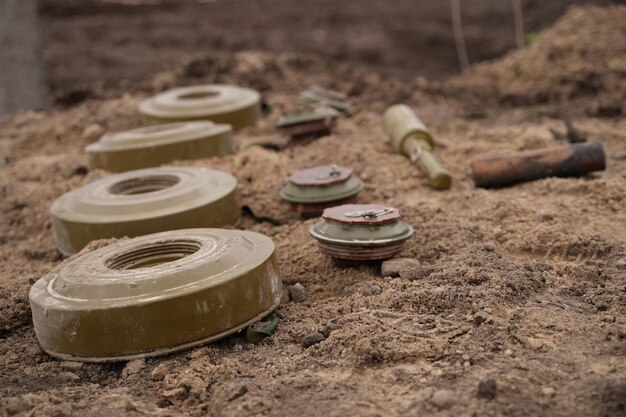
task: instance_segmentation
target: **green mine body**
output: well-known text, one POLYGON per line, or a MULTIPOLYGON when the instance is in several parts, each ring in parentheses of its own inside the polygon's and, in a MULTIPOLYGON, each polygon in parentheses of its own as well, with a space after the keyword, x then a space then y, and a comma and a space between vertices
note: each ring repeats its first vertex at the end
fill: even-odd
POLYGON ((309 232, 317 241, 322 252, 337 260, 347 261, 356 263, 378 261, 391 258, 401 251, 405 243, 414 233, 413 227, 402 221, 400 211, 394 208, 379 205, 363 204, 348 204, 325 209, 321 221, 310 228, 309 232))
POLYGON ((324 108, 320 109, 311 110, 289 113, 281 117, 281 118, 276 125, 277 128, 286 128, 301 124, 312 123, 316 123, 335 120, 340 115, 336 110, 329 108, 324 108))
POLYGON ((231 125, 234 131, 256 124, 261 115, 261 98, 259 93, 250 89, 230 85, 212 84, 176 88, 160 93, 139 103, 138 110, 144 117, 146 123, 153 124, 171 123, 189 121, 208 120, 215 123, 231 125))
POLYGON ((93 240, 138 236, 165 231, 201 227, 222 227, 235 225, 239 221, 240 211, 237 199, 237 179, 226 172, 202 168, 184 167, 159 167, 130 171, 104 177, 62 195, 52 205, 50 211, 53 233, 58 249, 65 255, 70 255, 79 251, 93 240))
POLYGON ((232 126, 225 124, 217 124, 207 121, 195 121, 182 123, 172 123, 157 125, 104 135, 98 142, 88 145, 85 150, 89 158, 89 166, 94 169, 103 169, 113 172, 122 172, 137 169, 152 167, 157 167, 176 160, 188 160, 220 156, 235 153, 232 138, 232 126))
POLYGON ((383 118, 384 128, 390 139, 394 150, 409 157, 427 177, 432 187, 441 190, 450 188, 452 179, 450 174, 441 164, 441 163, 434 153, 434 149, 435 143, 430 133, 424 124, 409 107, 403 104, 397 104, 388 108, 385 112, 383 118))
MULTIPOLYGON (((43 350, 54 357, 64 360, 95 362, 127 361, 135 358, 159 356, 201 345, 235 333, 262 319, 280 304, 282 284, 273 242, 266 236, 247 231, 202 228, 170 231, 121 241, 78 256, 38 280, 31 288, 29 297, 36 336, 43 350)), ((261 329, 268 333, 273 329, 261 329)))
POLYGON ((363 189, 364 185, 362 181, 354 175, 351 169, 333 164, 315 167, 296 172, 290 178, 288 183, 280 192, 281 198, 291 203, 294 209, 306 217, 321 215, 325 208, 331 207, 353 201, 359 192, 363 189))

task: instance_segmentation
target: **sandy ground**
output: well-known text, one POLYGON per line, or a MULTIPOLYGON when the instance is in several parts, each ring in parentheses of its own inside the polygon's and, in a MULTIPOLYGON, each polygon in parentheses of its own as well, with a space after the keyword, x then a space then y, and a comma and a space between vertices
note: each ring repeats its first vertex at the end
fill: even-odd
MULTIPOLYGON (((209 58, 155 77, 149 85, 156 90, 175 85, 213 81, 237 83, 260 89, 277 110, 256 128, 239 133, 237 143, 276 134, 270 129, 282 105, 290 102, 301 86, 316 83, 349 92, 355 107, 331 136, 276 152, 259 148, 246 149, 233 156, 176 164, 211 167, 230 171, 239 179, 242 203, 286 222, 281 227, 246 219, 242 227, 269 235, 275 242, 286 289, 299 281, 306 289, 309 298, 297 304, 286 297, 278 310, 282 320, 276 333, 258 345, 250 345, 237 335, 202 348, 160 358, 105 365, 63 363, 51 358, 40 350, 33 331, 27 296, 31 284, 63 261, 52 240, 47 209, 56 197, 107 173, 88 171, 82 148, 96 139, 98 130, 120 130, 140 124, 134 109, 145 93, 131 93, 113 100, 88 100, 70 109, 26 113, 0 121, 0 151, 9 161, 0 171, 0 414, 32 416, 98 415, 325 416, 491 416, 623 416, 626 403, 626 121, 619 114, 594 117, 574 104, 579 100, 625 93, 623 82, 602 84, 609 73, 626 74, 623 51, 626 7, 573 9, 533 46, 491 66, 508 66, 506 59, 547 62, 551 44, 565 45, 560 69, 564 79, 575 77, 581 48, 612 62, 612 66, 600 65, 599 89, 522 106, 498 100, 500 89, 476 111, 476 98, 446 92, 460 87, 416 81, 399 81, 337 64, 330 71, 326 60, 305 55, 242 53, 218 60, 209 58), (401 255, 420 261, 399 277, 385 277, 374 267, 340 268, 321 255, 306 231, 315 220, 300 222, 277 196, 289 174, 300 168, 334 162, 351 167, 367 184, 359 200, 397 206, 417 231, 401 255), (490 153, 541 148, 555 143, 549 128, 563 129, 562 118, 570 116, 583 134, 605 145, 608 169, 582 178, 547 179, 498 190, 475 189, 469 176, 469 160, 490 153), (434 192, 405 157, 393 153, 381 128, 381 110, 398 100, 408 102, 431 128, 438 142, 438 153, 456 179, 450 192, 434 192), (304 349, 301 340, 316 331, 325 335, 321 342, 304 349), (608 35, 619 38, 606 47, 608 35)), ((537 79, 548 67, 516 79, 527 84, 527 97, 536 97, 537 79)), ((477 79, 466 79, 463 91, 470 92, 477 79)), ((467 77, 482 77, 480 70, 467 77)))

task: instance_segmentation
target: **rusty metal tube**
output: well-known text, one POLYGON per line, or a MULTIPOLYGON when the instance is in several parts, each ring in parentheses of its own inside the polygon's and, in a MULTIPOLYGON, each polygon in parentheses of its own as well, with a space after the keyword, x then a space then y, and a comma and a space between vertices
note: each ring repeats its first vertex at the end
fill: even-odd
POLYGON ((590 172, 604 170, 606 166, 605 154, 601 143, 596 142, 582 143, 523 152, 509 155, 497 155, 474 159, 471 163, 472 177, 477 187, 488 188, 501 187, 517 183, 555 176, 560 177, 581 176, 590 172))

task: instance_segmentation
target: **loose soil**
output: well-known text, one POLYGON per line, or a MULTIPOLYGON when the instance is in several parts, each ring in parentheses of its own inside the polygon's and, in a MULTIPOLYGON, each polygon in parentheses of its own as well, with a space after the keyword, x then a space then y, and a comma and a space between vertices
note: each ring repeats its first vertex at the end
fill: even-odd
MULTIPOLYGON (((27 293, 32 283, 63 262, 52 239, 48 209, 56 197, 107 173, 87 170, 83 147, 104 131, 117 131, 141 125, 135 106, 147 93, 134 90, 116 99, 87 100, 72 108, 20 114, 0 121, 0 151, 9 162, 0 169, 0 377, 0 415, 49 416, 79 415, 310 416, 497 416, 624 416, 626 402, 626 119, 615 115, 591 116, 565 97, 527 105, 517 102, 502 106, 496 97, 477 107, 472 81, 453 86, 471 94, 450 94, 447 86, 418 79, 400 80, 313 55, 243 52, 228 56, 212 55, 151 78, 147 88, 156 91, 176 85, 217 81, 258 88, 274 109, 259 125, 235 135, 241 151, 231 156, 175 164, 224 169, 239 179, 242 204, 285 222, 281 227, 245 218, 242 228, 267 234, 274 240, 285 285, 284 301, 277 311, 282 320, 273 336, 254 346, 237 335, 201 348, 164 357, 107 365, 63 363, 48 356, 38 347, 30 316, 27 293), (300 221, 277 196, 289 175, 299 169, 330 162, 350 166, 366 184, 359 201, 397 206, 417 232, 400 255, 414 260, 400 277, 384 276, 372 266, 340 268, 321 254, 307 231, 316 220, 300 221), (607 154, 607 170, 580 178, 551 178, 497 190, 475 189, 469 175, 469 160, 482 155, 540 148, 556 144, 548 128, 564 130, 562 118, 570 117, 589 139, 601 141, 607 154), (332 135, 277 151, 245 146, 249 141, 277 139, 272 127, 284 107, 292 105, 300 89, 312 83, 348 92, 353 106, 332 135), (455 178, 451 191, 435 192, 404 156, 393 153, 381 127, 381 111, 398 100, 410 104, 431 129, 438 143, 437 152, 455 178), (309 296, 301 302, 289 301, 288 287, 300 282, 309 296)), ((582 48, 613 65, 596 67, 599 92, 624 88, 610 74, 625 74, 624 53, 626 6, 571 8, 554 28, 579 26, 562 62, 581 62, 582 48), (604 39, 593 34, 611 32, 617 41, 607 46, 604 39)), ((557 74, 543 54, 559 41, 560 29, 545 32, 537 44, 488 68, 508 68, 510 60, 536 62, 538 73, 557 74)), ((531 78, 525 93, 530 97, 549 87, 531 78)), ((581 97, 597 98, 597 91, 585 91, 581 97)), ((108 242, 95 242, 87 251, 108 242)))

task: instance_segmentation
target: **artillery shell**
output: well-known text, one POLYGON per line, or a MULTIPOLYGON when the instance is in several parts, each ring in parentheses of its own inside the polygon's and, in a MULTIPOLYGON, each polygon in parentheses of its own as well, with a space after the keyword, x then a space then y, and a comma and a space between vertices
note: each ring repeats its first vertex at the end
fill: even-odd
POLYGON ((236 193, 237 180, 231 175, 220 171, 198 168, 169 167, 137 170, 105 177, 63 195, 54 202, 50 210, 54 236, 58 248, 65 256, 77 252, 93 240, 115 237, 134 237, 169 230, 200 227, 220 227, 237 224, 240 216, 236 193))
POLYGON ((261 234, 246 231, 215 229, 187 229, 149 235, 119 242, 80 256, 43 277, 32 286, 29 296, 36 336, 43 350, 54 357, 65 360, 92 362, 124 361, 136 358, 163 355, 207 343, 234 333, 261 319, 276 308, 280 301, 282 285, 273 242, 261 234))
POLYGON ((113 172, 122 172, 137 169, 159 166, 175 160, 190 160, 232 154, 234 150, 232 139, 232 126, 225 124, 217 124, 207 121, 176 123, 158 125, 105 135, 98 142, 88 145, 85 150, 89 158, 89 164, 91 168, 98 168, 113 172))
POLYGON ((433 188, 440 190, 449 189, 451 185, 452 178, 448 171, 445 169, 433 151, 435 146, 435 143, 431 134, 423 123, 408 106, 401 104, 397 104, 388 108, 385 112, 383 118, 384 126, 385 130, 389 137, 394 150, 407 156, 425 174, 433 188))
POLYGON ((214 84, 215 85, 192 86, 172 89, 156 95, 141 102, 138 108, 139 112, 146 117, 147 121, 151 123, 161 123, 196 120, 208 120, 218 123, 230 124, 235 131, 244 127, 254 125, 261 116, 260 95, 256 91, 235 86, 214 84))
POLYGON ((471 162, 472 176, 476 186, 485 188, 500 187, 526 181, 530 181, 553 176, 558 177, 581 176, 590 172, 604 170, 606 166, 604 151, 601 142, 581 143, 524 152, 502 156, 498 155, 475 159, 471 162))

